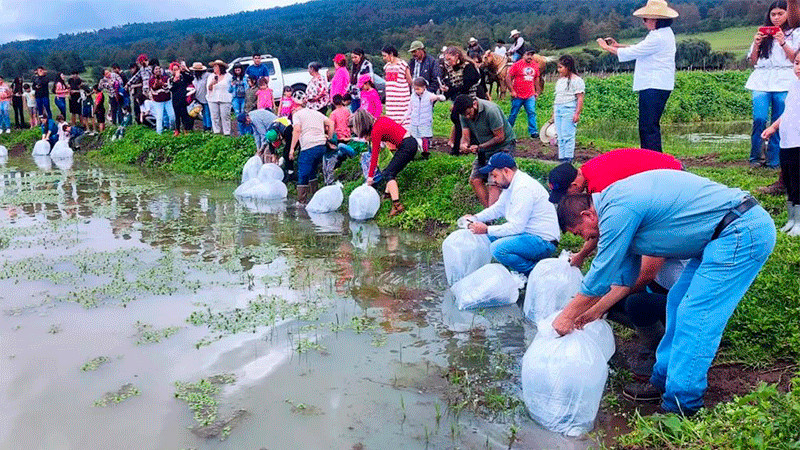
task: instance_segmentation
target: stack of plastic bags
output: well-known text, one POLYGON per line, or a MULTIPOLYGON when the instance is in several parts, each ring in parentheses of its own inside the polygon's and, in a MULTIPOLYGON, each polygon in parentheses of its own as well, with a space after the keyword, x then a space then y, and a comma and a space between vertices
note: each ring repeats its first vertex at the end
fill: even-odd
POLYGON ((236 197, 251 199, 258 201, 269 201, 286 199, 287 193, 287 189, 284 183, 281 181, 283 177, 283 171, 276 164, 261 164, 259 156, 254 156, 248 160, 243 169, 242 177, 243 183, 233 192, 236 197))
POLYGON ((524 285, 523 278, 519 275, 514 275, 501 264, 494 263, 485 265, 461 279, 450 288, 455 298, 459 310, 501 306, 514 304, 519 297, 519 291, 524 285))
POLYGON ((569 262, 569 255, 568 251, 563 251, 558 258, 551 258, 542 260, 537 263, 529 275, 523 309, 524 315, 531 321, 535 323, 564 308, 579 290, 583 279, 580 269, 571 266, 569 262))
POLYGON ((367 184, 365 184, 356 188, 350 195, 348 201, 348 208, 350 217, 355 220, 367 220, 372 219, 380 208, 380 196, 376 190, 367 184))

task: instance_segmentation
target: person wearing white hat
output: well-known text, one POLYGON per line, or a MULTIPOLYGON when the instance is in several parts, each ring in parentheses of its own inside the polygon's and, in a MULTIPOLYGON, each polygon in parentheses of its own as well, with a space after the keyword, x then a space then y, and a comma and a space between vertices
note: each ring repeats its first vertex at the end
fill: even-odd
POLYGON ((479 67, 482 62, 483 58, 484 50, 475 37, 471 37, 468 42, 467 54, 479 67))
POLYGON ((675 37, 671 28, 672 20, 678 16, 678 12, 668 6, 666 0, 648 0, 646 6, 635 11, 632 15, 642 18, 645 26, 649 31, 645 39, 632 46, 621 45, 612 38, 598 38, 597 43, 605 50, 617 56, 620 62, 635 61, 633 84, 633 90, 639 92, 639 131, 641 148, 662 152, 660 125, 660 119, 675 83, 675 58, 676 48, 675 37))
POLYGON ((524 55, 525 51, 525 42, 521 35, 520 31, 516 29, 513 29, 510 34, 511 44, 510 48, 508 50, 507 54, 511 56, 512 61, 515 62, 519 60, 524 55))

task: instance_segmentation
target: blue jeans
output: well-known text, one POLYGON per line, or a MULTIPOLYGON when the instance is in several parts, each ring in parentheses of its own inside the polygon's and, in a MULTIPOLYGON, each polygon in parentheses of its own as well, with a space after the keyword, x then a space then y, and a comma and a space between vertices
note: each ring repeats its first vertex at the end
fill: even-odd
POLYGON ((560 104, 554 105, 554 110, 555 126, 557 134, 558 150, 558 157, 561 162, 571 162, 574 156, 576 128, 573 118, 577 107, 577 101, 572 103, 560 104))
POLYGON ((245 133, 242 129, 241 125, 238 121, 238 117, 244 110, 245 99, 243 98, 233 97, 231 101, 232 109, 237 125, 239 129, 239 134, 242 135, 247 134, 251 133, 245 133))
POLYGON ((65 98, 57 97, 55 97, 54 100, 55 105, 57 106, 60 111, 62 116, 66 118, 67 117, 66 100, 65 98))
POLYGON ((303 186, 308 185, 309 181, 316 178, 316 174, 317 166, 319 166, 326 150, 326 145, 319 145, 301 151, 298 156, 297 161, 297 177, 298 175, 297 186, 303 186))
POLYGON ((494 259, 505 266, 510 270, 518 272, 527 276, 539 260, 550 257, 555 251, 556 247, 552 242, 545 241, 541 237, 526 233, 498 238, 489 236, 491 242, 490 250, 494 259))
POLYGON ((666 330, 656 352, 656 361, 650 381, 656 387, 663 390, 662 407, 670 412, 694 413, 703 406, 703 395, 707 387, 707 373, 718 348, 725 327, 734 310, 773 250, 776 237, 774 222, 766 211, 759 206, 755 206, 728 225, 717 238, 706 245, 701 257, 690 260, 678 281, 669 292, 667 299, 666 330))
POLYGON ((208 104, 209 103, 201 103, 203 110, 202 109, 203 125, 205 130, 209 130, 212 128, 212 124, 210 108, 208 104))
MULTIPOLYGON (((761 134, 766 127, 768 118, 774 123, 783 113, 785 100, 788 92, 774 92, 752 91, 752 100, 753 124, 751 138, 751 151, 749 161, 752 163, 759 163, 761 158, 761 145, 762 143, 761 134)), ((779 162, 780 140, 779 133, 774 133, 770 138, 766 153, 765 164, 771 168, 775 168, 779 166, 779 162)))
POLYGON ((156 132, 160 134, 163 130, 165 121, 164 122, 165 115, 168 119, 167 126, 168 127, 175 122, 175 114, 170 100, 162 102, 153 102, 154 107, 152 112, 156 120, 156 132))
POLYGON ((640 144, 641 148, 655 151, 662 152, 662 148, 660 124, 660 120, 671 92, 670 90, 652 89, 639 90, 639 126, 640 144))
POLYGON ((538 132, 536 110, 536 96, 532 96, 527 99, 522 99, 514 97, 511 102, 511 110, 508 117, 509 124, 513 127, 521 107, 524 106, 526 112, 528 125, 528 134, 531 135, 538 132))
POLYGON ((339 143, 337 148, 338 152, 338 156, 343 156, 347 158, 355 156, 355 152, 353 148, 352 147, 348 145, 343 143, 339 143))
POLYGON ((359 108, 361 104, 361 102, 360 98, 352 98, 350 106, 351 113, 355 113, 359 108))
POLYGON ((11 129, 9 109, 10 101, 2 101, 0 104, 0 132, 6 129, 11 129))
POLYGON ((36 102, 36 108, 37 114, 41 116, 45 111, 47 115, 48 119, 52 119, 52 114, 50 106, 49 97, 45 97, 39 98, 40 97, 35 98, 36 102))

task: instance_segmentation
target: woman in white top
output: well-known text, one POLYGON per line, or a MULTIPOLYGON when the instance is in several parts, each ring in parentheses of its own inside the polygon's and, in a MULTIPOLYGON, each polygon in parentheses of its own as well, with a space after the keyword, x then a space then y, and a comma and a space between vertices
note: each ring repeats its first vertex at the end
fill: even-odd
MULTIPOLYGON (((761 165, 762 133, 766 127, 767 121, 775 122, 783 113, 786 96, 790 86, 796 78, 793 73, 793 60, 800 41, 795 30, 788 27, 787 1, 779 0, 770 4, 765 22, 765 27, 778 27, 777 33, 765 34, 760 31, 755 35, 748 54, 748 61, 755 66, 745 86, 752 94, 753 124, 751 138, 751 151, 749 160, 752 167, 761 165)), ((780 163, 779 159, 780 145, 779 135, 776 133, 770 138, 765 157, 764 165, 771 168, 778 168, 780 163)))
POLYGON ((231 75, 226 72, 227 64, 220 60, 212 61, 213 73, 207 79, 207 92, 206 97, 209 107, 211 115, 213 132, 219 134, 230 135, 231 131, 231 109, 232 95, 229 91, 231 75))
POLYGON ((660 120, 671 92, 674 88, 675 76, 675 62, 676 44, 671 25, 674 18, 678 17, 678 12, 668 7, 665 0, 648 0, 647 5, 634 12, 634 16, 642 18, 645 27, 650 31, 644 40, 632 46, 619 45, 613 38, 597 39, 598 44, 605 50, 617 55, 620 62, 636 61, 633 80, 633 90, 639 92, 639 131, 641 148, 662 152, 660 125, 660 120))

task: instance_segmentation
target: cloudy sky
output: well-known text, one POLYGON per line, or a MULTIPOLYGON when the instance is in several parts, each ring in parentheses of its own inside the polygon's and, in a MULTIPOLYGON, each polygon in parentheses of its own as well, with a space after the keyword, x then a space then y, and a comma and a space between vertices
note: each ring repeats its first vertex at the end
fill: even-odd
POLYGON ((0 0, 0 43, 19 40, 55 37, 59 34, 95 30, 129 23, 150 22, 187 18, 208 17, 298 3, 303 0, 109 0, 48 0, 37 2, 26 0, 0 0))

